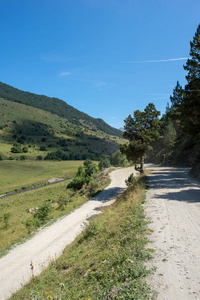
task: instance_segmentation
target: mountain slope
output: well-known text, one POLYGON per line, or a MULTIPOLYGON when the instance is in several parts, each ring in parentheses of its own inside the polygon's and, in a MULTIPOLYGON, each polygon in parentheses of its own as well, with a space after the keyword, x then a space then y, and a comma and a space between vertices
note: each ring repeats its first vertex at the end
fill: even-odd
POLYGON ((20 158, 21 153, 27 157, 35 159, 38 155, 44 157, 48 155, 48 159, 80 160, 88 158, 98 160, 102 154, 110 155, 119 149, 117 141, 121 142, 122 140, 114 136, 109 135, 99 130, 90 129, 87 127, 70 122, 66 119, 46 111, 16 102, 14 102, 0 98, 0 161, 1 159, 1 153, 8 158, 20 158), (18 143, 17 148, 23 150, 20 152, 13 152, 13 144, 18 143))
POLYGON ((121 131, 110 126, 102 120, 93 118, 86 114, 76 109, 69 105, 64 101, 56 98, 52 98, 42 95, 38 95, 33 93, 27 92, 22 91, 4 83, 0 82, 0 97, 7 100, 20 103, 44 110, 50 112, 59 116, 65 118, 73 124, 82 125, 91 129, 100 130, 108 134, 117 136, 122 137, 121 131))

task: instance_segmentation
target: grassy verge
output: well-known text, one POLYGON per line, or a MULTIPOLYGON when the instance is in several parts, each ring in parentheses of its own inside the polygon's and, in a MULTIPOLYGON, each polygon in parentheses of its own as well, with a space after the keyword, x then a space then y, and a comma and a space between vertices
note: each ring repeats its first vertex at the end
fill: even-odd
POLYGON ((68 299, 73 300, 81 299, 85 300, 134 299, 149 299, 150 289, 145 281, 145 277, 149 272, 144 265, 144 261, 148 260, 151 256, 151 249, 144 247, 148 241, 147 235, 150 233, 144 218, 142 203, 144 203, 145 195, 144 177, 139 179, 135 185, 128 188, 111 207, 104 209, 104 213, 91 220, 89 225, 85 231, 70 245, 65 249, 64 253, 58 260, 54 262, 39 276, 32 279, 31 282, 10 298, 13 299, 46 299, 68 299))
MULTIPOLYGON (((0 201, 0 257, 6 253, 11 247, 13 245, 21 241, 26 238, 30 237, 28 234, 29 230, 25 225, 26 220, 34 220, 33 216, 36 211, 35 208, 41 207, 44 203, 48 203, 51 205, 51 209, 45 222, 46 223, 50 223, 63 216, 69 214, 73 210, 77 208, 89 199, 92 195, 88 193, 87 187, 83 189, 78 192, 75 192, 70 189, 66 189, 67 184, 66 182, 62 182, 51 186, 48 186, 21 194, 16 194, 16 195, 3 198, 0 201), (7 221, 7 225, 4 217, 9 215, 9 219, 7 221), (28 210, 33 209, 31 213, 28 210)), ((110 182, 107 176, 101 179, 101 174, 98 174, 97 179, 101 185, 97 186, 96 192, 105 188, 106 185, 110 182)), ((34 230, 34 228, 30 228, 30 231, 34 230)), ((43 223, 41 226, 45 225, 43 223)))
POLYGON ((75 175, 78 168, 82 163, 81 161, 33 161, 29 160, 25 161, 11 161, 7 160, 5 161, 0 161, 0 194, 12 191, 33 185, 37 185, 38 184, 43 183, 51 178, 56 177, 69 178, 75 175))

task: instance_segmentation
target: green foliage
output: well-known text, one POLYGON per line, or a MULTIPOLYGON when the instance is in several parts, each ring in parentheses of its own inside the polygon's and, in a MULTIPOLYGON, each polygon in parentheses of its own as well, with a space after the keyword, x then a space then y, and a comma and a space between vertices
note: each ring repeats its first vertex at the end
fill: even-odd
POLYGON ((156 141, 160 135, 160 122, 158 118, 160 112, 156 110, 155 105, 151 103, 149 103, 144 110, 144 113, 138 110, 134 111, 134 117, 129 116, 125 120, 124 132, 123 136, 129 140, 129 144, 121 145, 120 148, 121 152, 127 156, 128 160, 132 160, 132 161, 136 162, 140 159, 140 171, 143 172, 144 154, 152 142, 156 141))
POLYGON ((22 148, 22 150, 24 153, 28 153, 28 146, 26 146, 22 148))
POLYGON ((180 113, 181 106, 183 102, 184 92, 184 90, 180 84, 178 80, 177 83, 177 84, 173 91, 173 96, 170 96, 170 98, 172 105, 170 109, 168 110, 167 115, 170 117, 174 119, 179 119, 181 111, 180 113))
POLYGON ((7 159, 5 155, 4 154, 0 152, 0 161, 7 159))
POLYGON ((25 160, 27 157, 24 155, 22 155, 18 158, 21 160, 25 160))
POLYGON ((197 28, 196 32, 193 38, 193 41, 190 42, 190 58, 188 59, 184 68, 188 73, 186 77, 188 83, 185 87, 184 99, 181 108, 181 119, 184 127, 185 132, 196 139, 200 137, 200 130, 199 132, 200 124, 200 23, 197 28))
POLYGON ((23 151, 21 147, 18 143, 14 143, 12 149, 11 147, 11 152, 14 153, 22 153, 23 151))
POLYGON ((134 176, 132 172, 131 175, 127 178, 129 179, 125 180, 126 185, 129 186, 136 183, 137 181, 134 176))
POLYGON ((8 228, 9 223, 10 225, 10 221, 11 213, 9 212, 5 213, 4 213, 3 217, 3 221, 6 229, 7 228, 8 228))
POLYGON ((38 227, 35 219, 31 218, 29 218, 24 222, 21 223, 24 224, 27 229, 29 234, 36 228, 38 227))
POLYGON ((128 162, 125 155, 121 153, 121 151, 119 150, 115 152, 111 157, 111 163, 113 166, 120 167, 124 167, 126 166, 128 162))
POLYGON ((33 217, 31 218, 26 219, 26 221, 22 222, 25 226, 27 229, 29 234, 30 233, 35 229, 36 229, 43 225, 48 221, 49 215, 52 209, 51 202, 47 201, 45 201, 40 207, 35 210, 34 211, 33 217))
POLYGON ((59 206, 58 205, 58 209, 64 210, 65 208, 65 207, 69 201, 66 197, 67 196, 62 195, 61 197, 60 195, 58 202, 57 202, 59 206))
POLYGON ((177 135, 176 130, 172 122, 170 121, 169 121, 165 128, 163 138, 163 144, 167 152, 168 152, 173 149, 174 144, 176 140, 177 135))
POLYGON ((92 175, 97 172, 97 168, 95 164, 93 164, 91 160, 87 160, 84 162, 85 168, 84 168, 81 166, 79 167, 75 177, 74 178, 67 186, 67 188, 71 188, 76 191, 81 189, 84 185, 88 185, 92 180, 93 179, 92 175))
POLYGON ((98 182, 97 182, 93 180, 89 182, 87 189, 90 197, 94 195, 96 192, 99 186, 98 182))
POLYGON ((41 146, 40 149, 42 151, 47 151, 47 148, 45 146, 41 146))
POLYGON ((43 156, 39 155, 38 155, 36 159, 41 161, 42 159, 43 161, 43 156))
POLYGON ((35 219, 37 224, 44 224, 47 220, 50 212, 52 208, 51 203, 52 202, 47 201, 43 203, 44 204, 40 206, 36 211, 34 215, 34 219, 35 219))
POLYGON ((0 98, 0 109, 4 117, 1 122, 2 124, 2 130, 0 133, 1 140, 0 147, 0 152, 6 155, 11 151, 10 143, 16 143, 19 145, 12 149, 15 159, 18 153, 28 153, 27 157, 30 158, 36 157, 43 154, 41 152, 48 150, 49 154, 45 153, 47 160, 87 160, 85 159, 99 160, 102 154, 110 155, 116 151, 119 147, 118 143, 120 139, 108 135, 102 131, 95 131, 95 136, 92 127, 87 129, 87 126, 83 124, 79 125, 68 120, 55 115, 49 112, 16 102, 13 102, 6 100, 0 98), (27 150, 27 145, 30 145, 28 151, 27 150))
POLYGON ((111 164, 110 161, 111 160, 107 157, 108 158, 101 158, 101 159, 98 166, 100 170, 102 170, 106 168, 109 168, 111 164))

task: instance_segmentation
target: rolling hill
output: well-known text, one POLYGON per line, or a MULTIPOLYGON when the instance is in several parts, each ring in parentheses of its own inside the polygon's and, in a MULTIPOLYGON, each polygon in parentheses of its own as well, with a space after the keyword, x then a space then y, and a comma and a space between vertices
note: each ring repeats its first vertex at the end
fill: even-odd
POLYGON ((6 84, 0 82, 0 97, 9 101, 16 102, 37 108, 50 112, 59 116, 65 118, 70 122, 74 124, 81 125, 88 127, 92 129, 100 130, 108 134, 117 136, 122 137, 121 131, 110 126, 105 122, 101 119, 97 119, 93 118, 86 114, 76 109, 69 105, 64 101, 56 98, 52 98, 42 95, 38 95, 33 93, 27 92, 22 91, 6 84))
POLYGON ((119 147, 119 142, 123 142, 121 138, 122 133, 118 130, 113 128, 100 119, 95 119, 79 111, 65 103, 64 101, 57 99, 21 91, 10 86, 0 83, 0 153, 10 159, 23 157, 24 158, 28 157, 34 159, 38 157, 49 159, 76 160, 83 160, 89 158, 97 160, 104 154, 109 155, 115 152, 119 147))

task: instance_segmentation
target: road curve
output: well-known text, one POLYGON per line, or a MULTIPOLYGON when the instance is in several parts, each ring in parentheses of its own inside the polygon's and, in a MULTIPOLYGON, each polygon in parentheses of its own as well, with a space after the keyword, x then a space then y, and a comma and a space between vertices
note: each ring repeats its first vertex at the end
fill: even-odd
POLYGON ((154 230, 153 234, 149 238, 153 241, 148 245, 155 250, 153 262, 149 263, 157 268, 154 275, 149 278, 149 282, 154 289, 158 292, 158 300, 185 300, 200 299, 200 183, 188 175, 189 169, 185 168, 165 167, 156 167, 150 174, 148 178, 148 183, 147 198, 145 206, 146 216, 150 222, 149 227, 154 230))
POLYGON ((78 209, 73 212, 69 215, 59 220, 49 227, 45 228, 37 233, 33 238, 22 244, 16 247, 5 256, 0 259, 0 299, 3 300, 11 296, 12 293, 20 289, 23 285, 29 281, 32 276, 32 272, 30 264, 32 264, 34 276, 38 275, 49 263, 51 261, 59 257, 62 253, 65 247, 72 242, 83 229, 84 222, 90 217, 100 212, 99 208, 103 206, 111 205, 115 200, 118 194, 120 194, 126 187, 125 181, 131 173, 135 173, 134 167, 129 167, 131 168, 117 169, 110 174, 111 179, 111 183, 107 188, 94 198, 86 203, 78 209))

